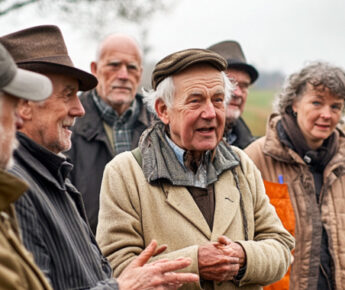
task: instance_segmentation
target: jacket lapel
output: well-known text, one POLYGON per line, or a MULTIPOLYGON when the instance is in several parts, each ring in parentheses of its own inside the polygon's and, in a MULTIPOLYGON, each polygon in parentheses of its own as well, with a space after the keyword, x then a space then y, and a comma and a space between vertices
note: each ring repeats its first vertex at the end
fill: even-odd
POLYGON ((186 220, 193 224, 197 228, 209 239, 211 238, 211 232, 209 227, 206 221, 194 200, 191 195, 185 187, 170 186, 164 185, 165 192, 167 195, 167 203, 171 206, 178 212, 186 218, 186 220))
POLYGON ((233 180, 233 177, 231 171, 228 171, 220 177, 219 181, 215 186, 215 198, 216 202, 213 228, 212 235, 212 240, 215 241, 217 240, 219 236, 224 235, 236 215, 240 214, 239 209, 240 208, 239 201, 239 192, 234 181, 232 184, 229 180, 233 180))

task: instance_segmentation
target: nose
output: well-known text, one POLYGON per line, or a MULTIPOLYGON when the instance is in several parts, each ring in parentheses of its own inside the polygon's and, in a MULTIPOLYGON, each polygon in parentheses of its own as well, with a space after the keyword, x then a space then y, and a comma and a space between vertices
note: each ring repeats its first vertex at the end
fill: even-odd
POLYGON ((127 80, 128 78, 128 70, 126 64, 122 64, 118 72, 118 78, 123 80, 127 80))
POLYGON ((211 101, 207 102, 204 106, 203 111, 201 117, 205 119, 212 119, 216 117, 216 114, 214 106, 212 102, 211 101))
POLYGON ((81 117, 86 114, 85 113, 84 107, 82 105, 78 96, 76 95, 75 94, 73 101, 71 103, 71 107, 69 111, 70 116, 77 117, 81 117))
POLYGON ((233 92, 233 97, 236 98, 241 98, 243 96, 243 92, 237 83, 233 92))
POLYGON ((320 116, 325 119, 327 119, 331 118, 331 108, 328 106, 324 106, 322 109, 321 114, 320 116))

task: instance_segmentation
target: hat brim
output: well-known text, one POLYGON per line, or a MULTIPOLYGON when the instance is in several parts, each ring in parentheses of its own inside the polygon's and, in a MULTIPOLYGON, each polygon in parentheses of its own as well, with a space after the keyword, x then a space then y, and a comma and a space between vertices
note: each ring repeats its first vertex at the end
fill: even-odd
POLYGON ((21 98, 33 101, 41 101, 46 99, 51 95, 53 90, 51 81, 46 77, 40 74, 22 69, 18 68, 16 74, 10 83, 1 89, 11 95, 21 98))
POLYGON ((36 61, 31 61, 29 62, 17 62, 18 67, 29 70, 41 73, 45 73, 62 74, 77 79, 79 82, 79 91, 87 91, 92 89, 97 86, 98 82, 96 77, 91 74, 77 68, 65 65, 48 62, 36 61))
POLYGON ((252 66, 248 64, 237 62, 232 61, 228 61, 228 64, 227 68, 231 68, 240 70, 244 71, 248 73, 251 79, 251 84, 255 82, 257 79, 259 75, 258 71, 252 66))

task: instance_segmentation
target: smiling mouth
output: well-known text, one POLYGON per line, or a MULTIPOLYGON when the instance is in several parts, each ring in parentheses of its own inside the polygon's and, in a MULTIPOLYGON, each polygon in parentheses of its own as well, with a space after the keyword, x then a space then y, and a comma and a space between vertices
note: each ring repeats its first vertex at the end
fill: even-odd
POLYGON ((321 128, 326 129, 330 128, 330 125, 326 124, 316 124, 317 127, 321 128))

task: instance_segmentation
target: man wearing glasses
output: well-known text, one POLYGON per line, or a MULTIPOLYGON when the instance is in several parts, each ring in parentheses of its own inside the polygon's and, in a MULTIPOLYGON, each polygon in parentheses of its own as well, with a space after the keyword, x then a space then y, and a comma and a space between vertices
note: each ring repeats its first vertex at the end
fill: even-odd
POLYGON ((226 127, 224 131, 224 136, 229 144, 236 146, 243 149, 255 140, 250 130, 241 117, 247 100, 249 86, 255 82, 259 75, 257 70, 251 65, 246 62, 246 59, 239 43, 231 40, 229 41, 223 41, 210 46, 208 49, 218 53, 226 59, 228 64, 226 72, 227 76, 237 85, 233 93, 232 98, 227 107, 226 118, 226 127))

